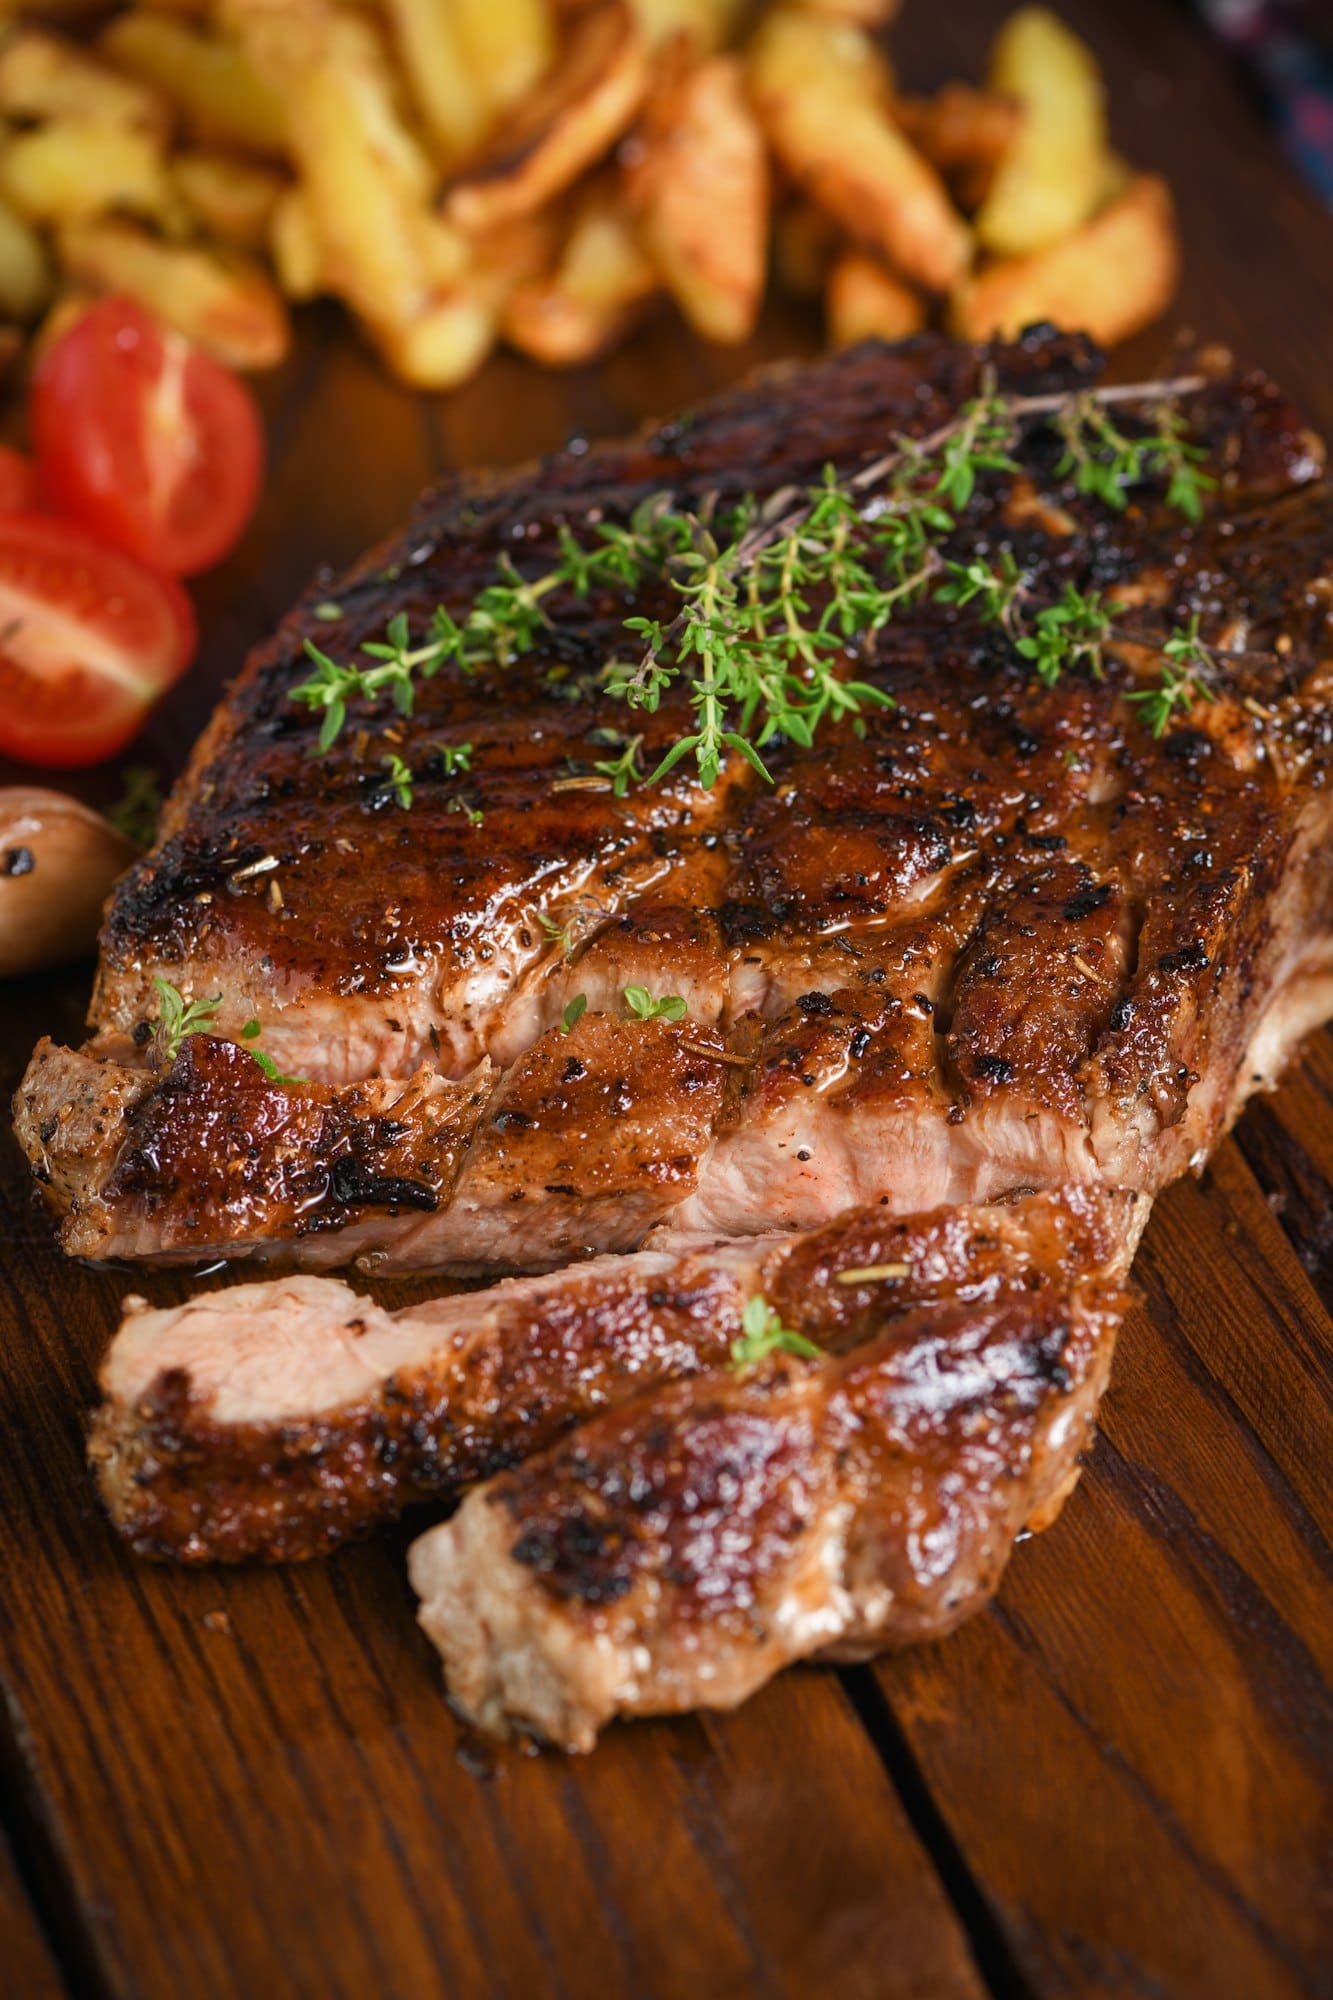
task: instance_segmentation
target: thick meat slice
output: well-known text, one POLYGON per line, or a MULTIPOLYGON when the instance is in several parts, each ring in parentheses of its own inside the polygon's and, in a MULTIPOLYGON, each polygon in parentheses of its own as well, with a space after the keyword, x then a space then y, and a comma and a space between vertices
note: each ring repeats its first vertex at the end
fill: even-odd
POLYGON ((1076 1478, 1078 1454, 1088 1444, 1123 1302, 1117 1281, 1133 1237, 1132 1219, 1108 1197, 1084 1193, 960 1216, 956 1243, 970 1252, 934 1287, 914 1287, 895 1311, 882 1281, 848 1282, 843 1243, 807 1238, 791 1251, 771 1293, 785 1322, 832 1351, 821 1361, 779 1354, 749 1372, 722 1370, 640 1394, 467 1495, 454 1518, 418 1539, 408 1558, 423 1625, 443 1654, 451 1697, 467 1716, 496 1733, 524 1730, 571 1749, 586 1749, 612 1716, 734 1706, 786 1663, 819 1654, 847 1659, 949 1631, 994 1591, 1018 1530, 1047 1524, 1076 1478))
POLYGON ((1082 1255, 1100 1263, 1127 1256, 1140 1219, 1129 1201, 1074 1191, 995 1208, 950 1210, 898 1221, 877 1210, 852 1215, 812 1235, 600 1259, 564 1272, 389 1312, 335 1281, 300 1277, 226 1288, 161 1311, 133 1299, 102 1371, 105 1400, 94 1425, 92 1455, 113 1520, 140 1553, 189 1559, 292 1558, 319 1553, 413 1498, 445 1496, 549 1443, 572 1424, 660 1383, 724 1365, 747 1298, 761 1293, 789 1320, 840 1346, 868 1338, 886 1317, 940 1300, 977 1303, 1018 1287, 1047 1285, 1082 1255), (890 1275, 848 1286, 837 1273, 887 1267, 890 1275))
POLYGON ((1098 367, 1085 343, 1046 336, 988 353, 934 340, 856 351, 729 396, 652 436, 429 498, 408 533, 302 609, 251 662, 216 715, 171 803, 158 847, 129 875, 109 911, 89 1048, 39 1051, 16 1102, 20 1140, 65 1215, 64 1243, 83 1256, 275 1255, 316 1266, 370 1256, 382 1268, 544 1268, 576 1254, 631 1248, 655 1230, 731 1235, 817 1226, 849 1205, 885 1201, 899 1212, 1080 1180, 1155 1190, 1197 1157, 1333 999, 1333 789, 1329 778, 1333 498, 1313 443, 1274 389, 1252 377, 1211 382, 1183 408, 1221 483, 1197 529, 1145 496, 1121 515, 1070 493, 1052 431, 1034 423, 1019 448, 1024 471, 983 479, 958 543, 1006 541, 1043 598, 1072 581, 1125 602, 1121 623, 1157 632, 1197 613, 1210 640, 1233 648, 1206 703, 1156 741, 1128 700, 1154 662, 1132 646, 1045 689, 1005 639, 950 606, 907 606, 855 664, 896 702, 802 750, 770 745, 771 790, 739 758, 707 794, 684 771, 619 799, 595 770, 612 732, 643 726, 647 764, 688 725, 677 696, 644 717, 606 694, 601 670, 622 648, 626 610, 661 611, 663 591, 559 605, 540 652, 490 672, 440 671, 393 733, 415 783, 410 813, 398 805, 374 749, 385 718, 362 706, 328 758, 311 756, 317 721, 291 700, 307 635, 344 657, 400 611, 419 629, 441 597, 461 608, 506 554, 539 568, 562 524, 578 528, 666 487, 683 501, 800 481, 879 452, 891 431, 936 428, 993 364, 1004 388, 1077 391, 1098 367), (154 973, 221 1004, 209 1043, 154 1071, 154 973), (255 1015, 278 1068, 310 1082, 271 1088, 224 1048, 255 1015), (621 995, 633 983, 689 1003, 683 1023, 629 1020, 621 995), (561 1020, 581 995, 589 1010, 568 1039, 561 1020), (447 770, 443 749, 465 742, 470 768, 447 770))

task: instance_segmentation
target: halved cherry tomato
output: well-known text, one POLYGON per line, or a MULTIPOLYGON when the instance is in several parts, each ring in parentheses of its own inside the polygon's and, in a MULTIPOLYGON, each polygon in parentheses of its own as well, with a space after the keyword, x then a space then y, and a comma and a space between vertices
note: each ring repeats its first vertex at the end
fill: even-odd
POLYGON ((38 484, 34 466, 22 453, 6 445, 0 445, 0 515, 35 511, 40 504, 38 484))
POLYGON ((93 306, 45 352, 34 374, 30 424, 43 490, 53 506, 143 562, 176 575, 192 574, 217 563, 239 538, 253 510, 262 473, 263 434, 255 402, 238 377, 131 302, 108 298, 93 306))
POLYGON ((44 766, 69 767, 96 762, 121 750, 137 731, 150 707, 187 667, 196 645, 195 619, 189 599, 179 585, 94 540, 76 525, 42 516, 18 515, 0 519, 0 750, 44 766))

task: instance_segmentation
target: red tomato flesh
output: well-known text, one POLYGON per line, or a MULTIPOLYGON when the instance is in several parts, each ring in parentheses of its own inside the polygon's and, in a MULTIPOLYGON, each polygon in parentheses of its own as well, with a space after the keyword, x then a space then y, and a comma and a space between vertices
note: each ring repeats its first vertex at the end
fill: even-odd
POLYGON ((40 504, 38 483, 33 465, 22 453, 7 445, 0 445, 0 515, 36 511, 40 504))
POLYGON ((193 574, 218 562, 238 540, 253 511, 262 474, 263 432, 254 399, 234 374, 131 302, 112 298, 94 304, 43 356, 34 374, 30 409, 31 429, 43 491, 53 506, 144 563, 176 575, 193 574))
POLYGON ((196 636, 193 608, 179 584, 102 545, 72 524, 37 515, 0 516, 0 751, 42 765, 65 768, 97 762, 125 748, 160 695, 181 675, 193 655, 196 636))

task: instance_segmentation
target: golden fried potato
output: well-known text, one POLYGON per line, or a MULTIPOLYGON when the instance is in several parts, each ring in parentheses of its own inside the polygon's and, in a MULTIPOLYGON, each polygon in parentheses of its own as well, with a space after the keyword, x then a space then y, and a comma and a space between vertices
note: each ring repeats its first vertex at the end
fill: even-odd
POLYGON ((556 59, 554 18, 545 0, 451 0, 464 58, 492 123, 534 90, 556 59))
POLYGON ((889 25, 896 17, 899 10, 899 0, 794 0, 797 10, 825 19, 851 24, 865 29, 876 29, 889 25))
POLYGON ((54 282, 50 260, 41 239, 28 223, 6 203, 0 199, 0 310, 7 318, 30 320, 41 312, 50 299, 54 282))
POLYGON ((452 290, 468 268, 471 252, 461 237, 433 214, 427 202, 433 172, 398 113, 393 80, 382 42, 366 21, 323 0, 231 0, 229 15, 253 64, 281 93, 287 105, 291 147, 318 250, 323 284, 348 302, 384 345, 390 330, 403 330, 433 307, 442 291, 452 290))
POLYGON ((213 237, 242 249, 261 250, 267 245, 276 205, 289 184, 271 168, 234 155, 205 150, 179 152, 170 167, 176 190, 195 220, 213 237))
POLYGON ((873 337, 896 342, 920 331, 926 323, 925 299, 878 260, 855 250, 839 256, 829 275, 826 296, 828 339, 834 347, 848 346, 873 337))
POLYGON ((69 120, 127 126, 165 134, 171 122, 170 108, 159 91, 150 84, 123 74, 76 45, 35 28, 21 27, 0 37, 0 114, 20 121, 69 120))
POLYGON ((683 45, 700 54, 711 54, 728 43, 744 10, 744 0, 631 0, 631 5, 649 48, 655 50, 667 44, 683 45))
POLYGON ((59 119, 14 135, 0 150, 0 194, 29 222, 45 225, 90 218, 113 210, 167 220, 179 212, 158 134, 144 128, 127 125, 59 119))
POLYGON ((884 74, 873 44, 855 27, 779 10, 762 21, 749 50, 751 91, 761 122, 782 162, 799 185, 853 234, 882 253, 903 275, 933 291, 948 291, 958 282, 970 259, 970 235, 937 174, 894 125, 886 107, 884 74))
POLYGON ((969 339, 1015 336, 1026 326, 1042 321, 1087 332, 1104 345, 1114 344, 1146 326, 1167 309, 1176 291, 1179 269, 1179 248, 1172 201, 1167 185, 1157 176, 1139 175, 1082 230, 1047 249, 1022 258, 996 261, 961 287, 950 304, 953 330, 969 339))
POLYGON ((76 284, 133 298, 227 365, 243 370, 269 368, 283 359, 291 342, 286 308, 263 269, 238 255, 163 242, 139 225, 128 221, 104 219, 67 224, 57 235, 60 264, 76 284))
POLYGON ((974 224, 980 245, 998 255, 1013 256, 1043 249, 1073 232, 1094 213, 1102 191, 1108 147, 1102 78, 1090 50, 1055 15, 1042 6, 1028 6, 1015 13, 1001 30, 993 49, 989 75, 990 89, 1013 97, 1022 108, 1022 120, 974 224))
POLYGON ((481 145, 492 123, 492 109, 466 61, 453 0, 386 0, 386 9, 401 60, 409 96, 424 127, 439 166, 451 169, 481 145))
POLYGON ((503 336, 514 346, 547 366, 560 367, 582 364, 606 350, 631 324, 637 308, 658 290, 658 273, 644 250, 614 179, 601 179, 586 190, 555 269, 548 276, 517 287, 508 301, 501 319, 503 336))
POLYGON ((638 133, 639 151, 628 182, 644 246, 686 318, 708 339, 725 343, 744 341, 752 333, 762 302, 767 263, 770 181, 764 138, 746 98, 741 60, 721 55, 689 66, 651 92, 638 133))
POLYGON ((556 67, 523 103, 515 107, 497 142, 448 191, 444 211, 448 219, 475 236, 536 210, 598 161, 623 133, 639 107, 649 83, 649 64, 643 36, 625 0, 605 0, 574 18, 556 67))
POLYGON ((286 120, 280 95, 232 42, 186 22, 135 11, 118 15, 101 34, 99 45, 121 67, 152 85, 177 106, 192 132, 202 140, 237 146, 264 155, 281 156, 285 150, 286 120))
POLYGON ((414 319, 398 326, 368 324, 368 330, 392 370, 403 381, 420 390, 443 391, 458 385, 479 369, 495 342, 498 316, 494 303, 467 280, 454 292, 438 299, 414 319))

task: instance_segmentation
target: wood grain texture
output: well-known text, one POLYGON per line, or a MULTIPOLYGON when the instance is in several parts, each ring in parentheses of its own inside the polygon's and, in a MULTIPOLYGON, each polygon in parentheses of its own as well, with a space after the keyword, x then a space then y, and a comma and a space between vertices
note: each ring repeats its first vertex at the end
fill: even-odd
MULTIPOLYGON (((1325 1035, 1278 1095, 1253 1108, 1202 1184, 1175 1189, 1155 1214, 1138 1269, 1144 1301, 1125 1333, 1098 1451, 1059 1524, 1018 1551, 997 1606, 947 1642, 849 1675, 794 1673, 733 1716, 613 1729, 591 1761, 474 1753, 448 1717, 435 1659, 414 1626, 398 1535, 291 1573, 178 1574, 131 1563, 111 1540, 83 1470, 82 1429, 96 1365, 131 1275, 67 1265, 10 1149, 0 1172, 0 1737, 9 1824, 69 1991, 132 2000, 360 1995, 469 1996, 773 1996, 924 2000, 1100 1995, 1265 2000, 1325 1992, 1333 1944, 1327 1889, 1329 1379, 1333 1328, 1333 1038, 1325 1035)), ((550 377, 502 355, 458 395, 428 403, 395 390, 331 311, 303 315, 298 352, 264 388, 272 467, 258 518, 235 559, 199 587, 205 657, 155 720, 149 757, 176 768, 225 678, 321 564, 340 565, 391 528, 433 471, 522 458, 668 410, 817 335, 809 316, 775 312, 746 352, 708 350, 663 319, 595 370, 550 377)), ((1174 181, 1188 247, 1184 319, 1266 366, 1332 430, 1333 227, 1289 177, 1217 53, 1158 0, 1071 0, 1068 10, 1107 63, 1117 144, 1174 181)), ((1005 0, 931 9, 909 0, 896 46, 908 86, 977 73, 1005 0)), ((78 1040, 87 972, 15 985, 4 994, 0 1081, 7 1092, 40 1031, 78 1040)), ((0 1992, 40 2000, 62 1989, 0 1849, 0 1992)), ((1116 361, 1123 374, 1155 368, 1170 343, 1155 331, 1116 361)), ((149 1281, 165 1300, 190 1284, 183 1273, 149 1281)))

